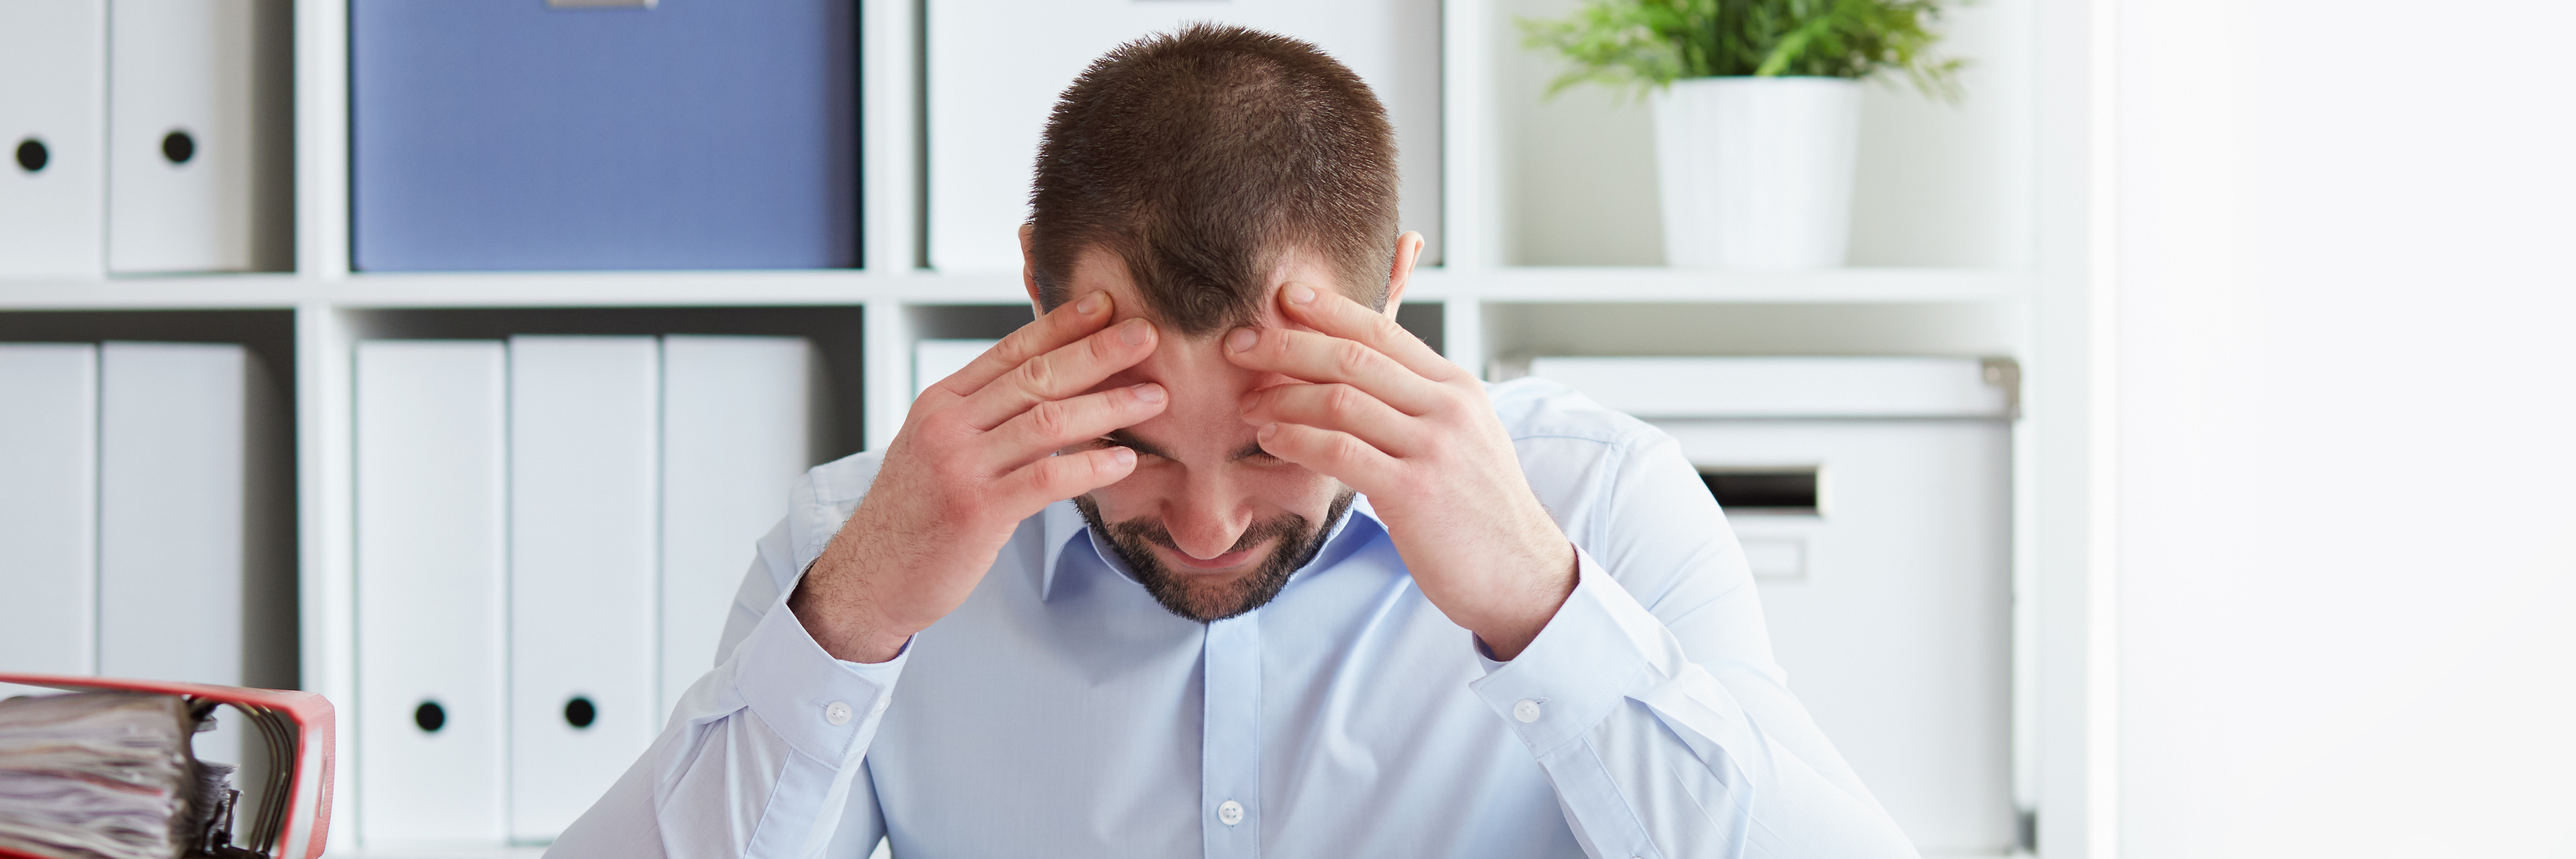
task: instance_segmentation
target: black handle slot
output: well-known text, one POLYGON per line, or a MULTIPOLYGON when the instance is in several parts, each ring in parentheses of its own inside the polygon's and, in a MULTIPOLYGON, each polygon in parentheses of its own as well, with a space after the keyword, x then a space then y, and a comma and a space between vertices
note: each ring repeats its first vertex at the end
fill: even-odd
POLYGON ((442 706, 433 699, 421 703, 415 710, 414 721, 421 730, 427 733, 436 733, 444 726, 446 719, 442 706))
POLYGON ((40 171, 49 163, 50 157, 49 150, 41 140, 30 137, 21 141, 15 149, 14 155, 17 164, 26 172, 33 173, 40 171))
POLYGON ((1819 513, 1819 467, 1751 468, 1700 467, 1698 471, 1704 483, 1721 507, 1730 511, 1813 515, 1819 513))
POLYGON ((564 717, 568 724, 577 729, 587 728, 594 723, 597 713, 595 705, 587 698, 578 696, 569 700, 564 709, 564 717))
POLYGON ((161 144, 161 150, 167 160, 174 164, 183 164, 190 160, 195 152, 196 146, 191 135, 187 131, 174 129, 165 136, 161 144))

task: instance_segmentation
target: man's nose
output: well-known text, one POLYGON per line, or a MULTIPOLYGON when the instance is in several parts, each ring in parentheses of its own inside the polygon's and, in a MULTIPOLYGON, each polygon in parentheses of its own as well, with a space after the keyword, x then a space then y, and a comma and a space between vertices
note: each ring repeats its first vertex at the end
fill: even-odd
POLYGON ((1228 498, 1223 482, 1204 478, 1189 479, 1176 508, 1165 517, 1167 530, 1178 549, 1194 558, 1210 560, 1232 550, 1250 523, 1250 518, 1239 513, 1240 505, 1228 498))

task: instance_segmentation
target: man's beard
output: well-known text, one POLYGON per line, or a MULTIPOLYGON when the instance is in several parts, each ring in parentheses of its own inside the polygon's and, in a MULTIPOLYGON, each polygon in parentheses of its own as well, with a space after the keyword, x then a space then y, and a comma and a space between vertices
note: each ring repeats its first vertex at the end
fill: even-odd
MULTIPOLYGON (((1137 519, 1111 524, 1104 521, 1095 502, 1086 495, 1073 499, 1095 535, 1107 535, 1110 546, 1151 596, 1172 614, 1205 623, 1235 617, 1261 607, 1276 597, 1294 573, 1314 558, 1322 549, 1325 536, 1351 505, 1355 492, 1344 488, 1333 500, 1320 527, 1312 525, 1304 516, 1291 513, 1253 523, 1227 552, 1244 551, 1276 537, 1278 545, 1248 573, 1206 589, 1187 588, 1184 577, 1174 574, 1150 548, 1153 544, 1180 552, 1160 521, 1137 519)), ((1206 574, 1189 575, 1191 579, 1207 579, 1206 574)))

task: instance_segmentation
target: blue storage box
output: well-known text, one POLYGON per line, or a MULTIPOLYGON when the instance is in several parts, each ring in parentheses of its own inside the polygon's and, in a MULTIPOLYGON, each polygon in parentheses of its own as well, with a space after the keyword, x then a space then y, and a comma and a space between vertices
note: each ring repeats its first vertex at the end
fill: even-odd
POLYGON ((652 7, 551 7, 546 0, 354 0, 352 7, 353 254, 356 267, 373 271, 824 268, 856 266, 860 262, 857 23, 854 0, 662 0, 652 7))

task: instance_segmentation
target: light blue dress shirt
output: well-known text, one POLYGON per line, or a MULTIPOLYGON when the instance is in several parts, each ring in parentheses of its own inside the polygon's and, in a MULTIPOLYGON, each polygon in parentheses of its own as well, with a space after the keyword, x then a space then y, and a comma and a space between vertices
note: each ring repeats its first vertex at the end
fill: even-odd
POLYGON ((1578 549, 1578 585, 1540 635, 1510 663, 1496 662, 1421 594, 1364 497, 1269 605, 1207 625, 1171 615, 1147 595, 1065 501, 1024 522, 970 598, 883 665, 841 662, 821 650, 783 602, 867 490, 880 460, 867 453, 815 468, 795 490, 789 518, 761 542, 712 671, 689 689, 651 749, 553 846, 550 857, 864 857, 882 835, 902 859, 1022 856, 1516 857, 1913 856, 1914 850, 1801 707, 1771 657, 1753 580, 1722 514, 1669 435, 1533 378, 1489 389, 1534 491, 1578 549))

